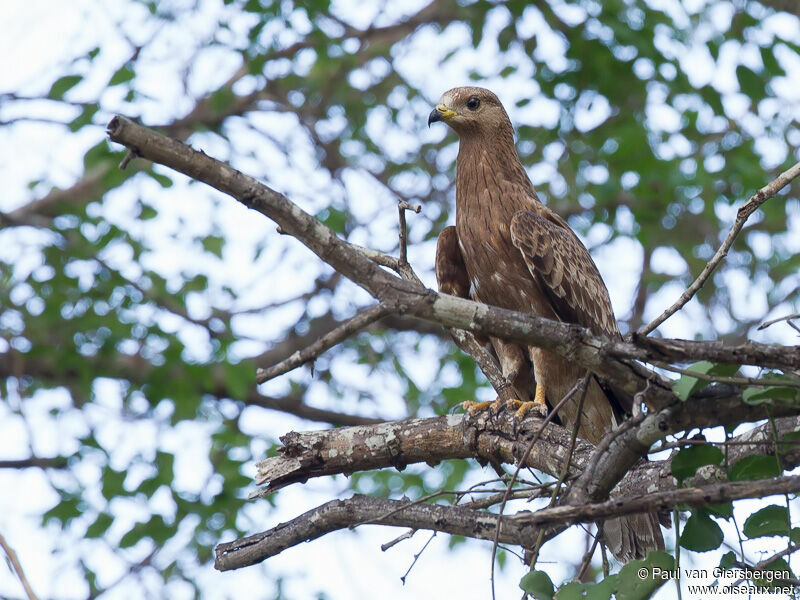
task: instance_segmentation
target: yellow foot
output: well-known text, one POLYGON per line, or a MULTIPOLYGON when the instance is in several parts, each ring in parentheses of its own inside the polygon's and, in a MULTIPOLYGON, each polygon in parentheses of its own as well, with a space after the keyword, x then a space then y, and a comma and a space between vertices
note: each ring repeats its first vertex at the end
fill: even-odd
MULTIPOLYGON (((540 416, 545 417, 548 412, 545 396, 545 388, 541 385, 537 385, 534 400, 526 402, 521 402, 515 399, 516 405, 512 408, 516 409, 514 416, 515 422, 520 422, 526 417, 529 412, 536 411, 540 416)), ((509 408, 511 408, 511 401, 509 401, 509 408)))
POLYGON ((478 402, 470 401, 465 401, 461 403, 462 408, 472 417, 474 417, 478 414, 487 410, 489 410, 492 415, 497 415, 503 407, 503 402, 499 397, 493 401, 478 402))

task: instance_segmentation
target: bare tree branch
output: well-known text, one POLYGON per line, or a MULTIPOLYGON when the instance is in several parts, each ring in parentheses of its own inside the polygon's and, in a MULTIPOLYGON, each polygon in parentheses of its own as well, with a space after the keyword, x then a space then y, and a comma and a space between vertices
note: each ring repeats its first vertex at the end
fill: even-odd
POLYGON ((68 465, 68 457, 57 456, 55 457, 42 457, 32 456, 24 459, 12 459, 0 460, 0 469, 13 469, 36 468, 46 469, 50 468, 57 469, 65 469, 68 465))
POLYGON ((792 320, 800 318, 800 313, 794 313, 792 314, 766 321, 759 325, 758 330, 762 330, 774 324, 782 321, 786 321, 790 326, 794 326, 791 322, 792 320))
MULTIPOLYGON (((640 392, 652 410, 626 421, 603 439, 596 448, 583 441, 576 442, 574 457, 577 478, 552 510, 578 510, 589 503, 602 503, 619 482, 618 493, 634 483, 641 489, 643 482, 636 474, 649 471, 641 464, 651 445, 669 434, 695 427, 736 424, 766 418, 798 414, 800 407, 791 405, 751 406, 741 401, 741 390, 721 384, 704 389, 687 403, 677 402, 669 380, 635 361, 656 363, 683 362, 713 356, 719 363, 756 364, 789 370, 796 367, 799 350, 750 343, 728 348, 721 344, 675 340, 632 343, 601 338, 580 327, 436 293, 421 286, 416 278, 402 271, 400 260, 352 245, 282 195, 218 161, 118 116, 109 125, 109 136, 145 157, 180 171, 223 192, 274 220, 284 232, 297 238, 324 261, 367 291, 389 310, 399 315, 413 315, 472 333, 524 343, 554 352, 613 382, 631 394, 640 392), (399 272, 401 278, 383 268, 381 264, 399 272)), ((514 462, 522 453, 527 438, 540 421, 523 422, 521 431, 513 426, 509 415, 502 415, 495 423, 487 423, 488 415, 470 423, 460 416, 441 417, 437 420, 414 420, 329 431, 284 436, 283 456, 259 462, 258 482, 267 484, 253 495, 263 495, 286 485, 323 475, 394 466, 400 469, 412 462, 436 463, 447 458, 476 457, 483 461, 514 462)), ((549 473, 558 473, 567 453, 569 434, 552 423, 543 429, 538 451, 529 458, 530 465, 549 473)), ((468 524, 473 536, 482 537, 483 517, 465 513, 441 531, 461 532, 468 524)), ((331 503, 325 507, 335 530, 345 517, 331 503)), ((565 527, 564 521, 541 534, 547 539, 565 527)), ((430 517, 437 507, 408 507, 430 517)), ((371 522, 377 518, 369 505, 361 520, 371 522)), ((409 513, 404 508, 395 524, 403 525, 409 513)), ((743 379, 737 383, 765 385, 766 381, 743 379)), ((498 540, 504 543, 516 538, 504 538, 504 518, 498 540)), ((282 550, 289 534, 283 533, 277 537, 282 550)))
MULTIPOLYGON (((222 571, 240 568, 256 564, 289 548, 339 529, 349 528, 359 524, 378 524, 431 530, 485 540, 493 539, 498 520, 496 514, 457 506, 445 506, 401 500, 393 500, 356 495, 346 500, 334 500, 264 532, 217 546, 215 553, 215 568, 222 571)), ((528 547, 545 525, 551 525, 561 530, 574 523, 593 521, 608 517, 670 509, 679 505, 701 506, 746 498, 800 492, 800 477, 790 476, 763 480, 718 483, 700 488, 687 488, 615 499, 591 504, 552 507, 533 512, 524 511, 499 518, 499 542, 528 547)))
MULTIPOLYGON (((505 412, 495 416, 483 412, 473 418, 462 414, 357 427, 301 433, 292 432, 281 438, 284 445, 279 456, 267 458, 257 463, 256 484, 264 486, 252 493, 251 497, 263 496, 288 485, 315 477, 425 462, 435 464, 446 459, 474 457, 478 460, 522 464, 558 476, 569 446, 570 432, 559 425, 548 423, 537 417, 529 417, 515 427, 512 415, 505 412), (535 452, 528 452, 529 439, 538 436, 535 452)), ((578 439, 572 458, 570 475, 581 473, 582 485, 591 486, 595 495, 605 497, 594 487, 608 491, 619 482, 620 493, 627 494, 644 486, 653 489, 671 489, 674 485, 668 461, 639 462, 654 441, 687 428, 737 424, 767 418, 767 409, 763 406, 753 406, 743 403, 732 388, 706 389, 686 403, 676 403, 657 413, 626 421, 626 425, 608 434, 598 447, 608 447, 602 462, 594 459, 601 454, 587 441, 578 439), (626 462, 628 466, 620 469, 617 462, 626 462)), ((770 429, 761 426, 736 438, 743 443, 728 450, 732 462, 751 453, 771 454, 774 441, 770 429)), ((781 444, 782 458, 787 466, 800 465, 800 449, 792 445, 781 444)), ((799 427, 800 418, 793 416, 775 420, 780 436, 799 427)), ((777 417, 800 414, 800 407, 771 407, 777 417)), ((569 502, 577 503, 573 493, 569 502)))
POLYGON ((17 557, 16 553, 13 549, 7 542, 4 537, 0 533, 0 547, 2 547, 9 561, 11 566, 21 583, 29 600, 37 600, 37 597, 32 588, 17 557))
POLYGON ((256 383, 263 383, 292 370, 316 358, 325 351, 338 344, 370 324, 378 320, 390 312, 387 306, 379 304, 371 307, 340 325, 301 350, 295 351, 291 356, 268 368, 259 368, 256 373, 256 383))
MULTIPOLYGON (((499 462, 514 462, 524 452, 527 437, 542 424, 542 419, 529 418, 519 425, 516 437, 512 415, 505 413, 492 417, 485 411, 472 420, 462 414, 401 421, 368 426, 300 433, 291 432, 282 437, 281 456, 267 458, 257 463, 256 483, 265 486, 252 493, 251 497, 263 496, 295 482, 303 482, 310 478, 339 473, 348 473, 392 466, 403 469, 408 464, 423 462, 434 464, 446 459, 474 457, 499 462)), ((556 472, 564 457, 569 443, 569 433, 560 426, 549 424, 542 432, 539 441, 539 451, 531 454, 525 464, 547 472, 556 472)), ((584 464, 594 446, 579 439, 576 454, 582 454, 584 464)))
MULTIPOLYGON (((664 360, 658 353, 660 347, 651 343, 646 350, 634 345, 593 336, 589 331, 578 326, 551 321, 533 315, 515 312, 433 292, 389 273, 364 255, 363 250, 337 237, 334 232, 276 192, 226 165, 190 148, 121 117, 115 117, 109 125, 110 139, 136 149, 141 156, 168 166, 215 187, 277 222, 285 232, 297 238, 325 261, 395 311, 437 321, 445 326, 498 337, 546 349, 569 359, 616 383, 626 391, 633 394, 645 388, 649 381, 648 401, 657 408, 673 399, 669 381, 630 360, 664 360)), ((751 343, 728 350, 716 342, 691 342, 676 340, 669 345, 669 359, 690 361, 713 356, 717 361, 788 369, 796 366, 800 350, 751 343)))
POLYGON ((720 247, 694 282, 684 291, 676 302, 650 323, 636 333, 642 335, 647 335, 685 305, 702 287, 713 272, 726 255, 748 218, 765 202, 776 194, 800 174, 800 161, 759 190, 739 209, 733 226, 720 247))

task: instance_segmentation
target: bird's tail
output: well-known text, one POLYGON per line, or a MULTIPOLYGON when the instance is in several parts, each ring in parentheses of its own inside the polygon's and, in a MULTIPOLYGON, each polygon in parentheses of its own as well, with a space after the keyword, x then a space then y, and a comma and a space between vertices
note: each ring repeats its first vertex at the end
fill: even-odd
POLYGON ((618 560, 626 562, 632 559, 643 559, 650 550, 664 550, 664 543, 657 512, 636 514, 605 520, 603 527, 604 538, 609 549, 618 560))

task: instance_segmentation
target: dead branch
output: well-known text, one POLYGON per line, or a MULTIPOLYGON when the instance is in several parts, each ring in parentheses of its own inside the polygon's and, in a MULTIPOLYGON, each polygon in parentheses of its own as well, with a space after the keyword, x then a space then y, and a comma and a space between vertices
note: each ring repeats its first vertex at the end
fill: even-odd
MULTIPOLYGON (((513 463, 522 455, 530 435, 541 427, 542 419, 535 417, 528 418, 515 428, 511 413, 503 413, 493 418, 485 411, 472 420, 463 414, 408 420, 361 427, 353 427, 302 433, 291 432, 282 437, 281 456, 267 458, 257 463, 256 483, 264 486, 252 493, 252 497, 263 496, 293 483, 304 482, 313 477, 390 467, 403 468, 409 464, 424 462, 433 465, 443 460, 458 458, 475 458, 486 461, 513 463)), ((524 464, 546 472, 556 472, 565 457, 570 435, 564 428, 550 423, 542 431, 536 452, 530 454, 524 464)), ((584 464, 594 446, 579 439, 575 451, 576 465, 584 464)))
MULTIPOLYGON (((559 425, 548 423, 542 428, 543 419, 528 416, 516 429, 511 415, 504 412, 494 418, 483 412, 473 419, 464 414, 303 433, 290 433, 280 439, 285 443, 280 456, 267 458, 257 464, 256 484, 264 486, 253 492, 252 497, 263 496, 291 484, 316 477, 426 462, 431 465, 447 459, 472 457, 482 461, 517 463, 557 476, 568 452, 570 433, 559 425), (539 434, 533 453, 527 453, 528 440, 539 434)), ((639 462, 653 442, 666 436, 689 428, 736 424, 766 419, 766 407, 746 405, 730 388, 707 389, 688 402, 675 404, 655 414, 643 416, 609 434, 596 449, 590 442, 578 440, 571 461, 571 475, 583 474, 573 487, 584 485, 585 496, 602 500, 615 485, 620 495, 628 495, 642 489, 653 491, 675 488, 668 461, 639 462), (619 469, 618 462, 629 466, 619 469)), ((774 451, 772 432, 768 427, 760 426, 736 438, 739 444, 731 447, 729 456, 732 463, 749 453, 769 454, 774 451)), ((800 463, 800 448, 783 444, 781 457, 788 469, 800 463)), ((780 435, 800 428, 800 417, 791 416, 775 420, 780 435)), ((796 407, 771 407, 775 416, 796 415, 800 410, 796 407)), ((575 493, 570 496, 569 504, 580 503, 575 493)))
POLYGON ((325 351, 338 344, 365 327, 378 320, 390 312, 388 308, 380 304, 371 307, 340 325, 301 350, 297 350, 289 357, 270 367, 256 370, 256 383, 263 383, 292 370, 316 358, 325 351))
MULTIPOLYGON (((484 540, 493 540, 498 519, 496 514, 457 506, 445 506, 401 500, 392 500, 356 495, 348 499, 331 501, 267 531, 217 546, 215 553, 215 568, 222 571, 240 568, 256 564, 289 548, 320 537, 328 533, 360 524, 374 524, 432 530, 484 540)), ((559 531, 577 522, 588 522, 607 517, 670 509, 682 504, 700 506, 747 498, 800 492, 800 477, 789 476, 763 480, 718 483, 700 488, 688 488, 615 499, 598 503, 547 508, 534 512, 522 511, 510 516, 500 517, 499 542, 528 547, 544 526, 553 526, 559 531)))
POLYGON ((32 588, 25 574, 14 549, 8 544, 4 537, 0 533, 0 546, 4 551, 13 570, 17 576, 25 591, 26 595, 29 600, 37 600, 37 597, 32 588))
MULTIPOLYGON (((431 291, 387 272, 365 256, 362 250, 337 237, 333 231, 276 192, 226 165, 190 148, 121 117, 115 117, 109 124, 109 138, 135 150, 144 157, 177 170, 220 190, 277 222, 284 231, 300 240, 325 261, 399 314, 410 314, 436 321, 446 326, 498 337, 550 350, 571 360, 616 383, 630 393, 639 392, 650 381, 649 401, 657 407, 673 399, 668 381, 628 359, 646 360, 648 355, 634 345, 599 338, 580 327, 485 305, 431 291)), ((760 359, 768 352, 777 365, 786 365, 786 348, 758 348, 760 359)), ((740 365, 755 359, 740 352, 725 357, 717 346, 713 346, 715 355, 740 365)), ((669 348, 674 358, 681 346, 679 342, 669 348)), ((702 348, 695 343, 692 351, 697 355, 702 348)), ((686 352, 686 361, 699 358, 686 352)))
POLYGON ((664 311, 661 315, 637 332, 641 335, 647 335, 685 305, 700 289, 726 255, 748 218, 765 202, 776 194, 800 174, 800 161, 758 191, 739 209, 734 224, 720 247, 694 282, 685 290, 674 304, 664 311))
MULTIPOLYGON (((214 187, 274 220, 284 232, 297 238, 329 265, 358 284, 395 314, 412 315, 485 336, 489 335, 550 350, 612 381, 630 393, 644 392, 652 411, 629 420, 605 437, 595 450, 583 441, 574 456, 582 472, 554 509, 602 501, 647 452, 652 443, 671 433, 694 427, 735 424, 766 418, 767 408, 743 404, 739 389, 720 385, 707 388, 686 404, 675 401, 670 381, 638 364, 637 360, 655 362, 662 353, 668 354, 671 362, 691 361, 711 354, 720 362, 792 368, 797 365, 793 349, 751 344, 730 349, 719 344, 671 340, 666 344, 646 342, 646 347, 597 337, 580 327, 436 293, 421 286, 413 276, 398 277, 378 265, 372 252, 352 245, 278 193, 218 161, 118 116, 109 123, 109 136, 144 156, 214 187)), ((260 463, 259 481, 268 483, 256 496, 288 484, 321 475, 392 466, 402 468, 406 463, 472 456, 509 462, 519 457, 526 436, 504 425, 482 423, 460 431, 463 417, 444 417, 435 423, 418 420, 314 434, 291 434, 285 438, 284 456, 260 463)), ((564 438, 548 451, 537 452, 531 457, 532 466, 556 474, 568 447, 564 430, 551 424, 543 431, 564 438)), ((774 418, 797 413, 799 408, 786 405, 769 407, 774 418)))

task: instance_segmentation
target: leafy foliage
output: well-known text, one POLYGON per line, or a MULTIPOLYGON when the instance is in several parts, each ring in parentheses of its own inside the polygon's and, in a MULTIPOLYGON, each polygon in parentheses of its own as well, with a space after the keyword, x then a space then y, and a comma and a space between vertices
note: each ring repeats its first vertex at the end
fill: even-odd
POLYGON ((672 457, 671 464, 671 469, 673 474, 679 483, 695 474, 698 468, 708 465, 719 465, 723 460, 724 456, 722 452, 719 448, 709 445, 693 445, 682 449, 672 457))
MULTIPOLYGON (((670 10, 639 1, 495 2, 375 3, 356 9, 327 1, 226 0, 202 11, 191 4, 130 0, 113 9, 89 9, 77 44, 43 75, 0 91, 11 148, 44 139, 12 181, 0 217, 0 421, 23 432, 31 452, 60 455, 70 467, 38 473, 51 496, 35 513, 58 536, 59 559, 73 566, 90 597, 100 596, 114 586, 90 558, 109 549, 132 594, 168 596, 187 586, 201 597, 196 569, 208 567, 215 542, 249 532, 280 509, 281 493, 256 508, 244 506, 251 461, 273 452, 286 429, 311 427, 300 408, 319 409, 317 420, 343 425, 355 416, 398 417, 446 413, 454 404, 490 393, 472 363, 436 328, 420 336, 402 319, 354 338, 305 368, 256 388, 255 367, 276 363, 367 303, 362 291, 318 263, 274 227, 181 177, 133 160, 124 171, 117 168, 127 153, 106 143, 103 128, 115 111, 135 117, 269 182, 352 242, 396 252, 396 198, 423 203, 422 213, 410 219, 411 261, 430 285, 434 238, 452 219, 454 138, 424 132, 424 117, 443 89, 473 79, 498 91, 517 127, 520 154, 542 198, 586 238, 603 269, 622 254, 640 257, 625 278, 640 282, 640 295, 610 279, 623 329, 634 329, 656 314, 706 264, 733 217, 733 206, 764 184, 770 173, 797 159, 797 110, 783 96, 800 40, 773 21, 795 18, 756 1, 675 3, 670 10), (93 22, 113 20, 112 37, 93 22)), ((769 308, 796 313, 799 254, 794 240, 798 200, 783 197, 766 204, 730 255, 726 266, 669 326, 676 335, 745 336, 769 308)), ((472 462, 454 461, 436 469, 362 473, 349 479, 350 488, 378 495, 418 497, 444 487, 456 490, 484 476, 472 462)), ((656 583, 636 583, 629 565, 592 588, 622 597, 645 597, 656 583)), ((731 481, 772 476, 782 471, 774 457, 754 456, 730 466, 731 481)), ((674 476, 685 480, 701 465, 722 463, 714 449, 686 448, 673 461, 674 476)), ((711 516, 693 513, 681 540, 697 549, 696 531, 717 532, 711 516)), ((779 388, 752 388, 747 402, 797 401, 796 393, 779 388)), ((706 383, 688 376, 675 384, 684 399, 706 383)), ((558 598, 579 593, 576 583, 559 588, 558 598)), ((721 373, 712 365, 694 368, 700 373, 721 373)))

